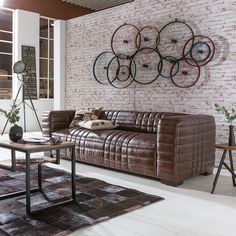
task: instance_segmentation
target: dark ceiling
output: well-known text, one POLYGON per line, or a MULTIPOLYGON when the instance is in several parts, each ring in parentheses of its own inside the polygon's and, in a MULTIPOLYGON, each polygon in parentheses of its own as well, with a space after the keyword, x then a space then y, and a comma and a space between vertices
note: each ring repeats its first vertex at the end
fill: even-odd
POLYGON ((3 7, 7 8, 16 9, 20 9, 39 13, 40 15, 49 17, 57 19, 62 19, 66 20, 69 19, 88 14, 93 12, 95 11, 80 6, 71 4, 60 0, 5 0, 3 6, 3 7))
POLYGON ((57 19, 62 19, 66 20, 91 13, 97 11, 105 9, 130 2, 135 0, 4 0, 4 4, 3 7, 13 9, 20 9, 39 13, 40 15, 49 17, 57 19))

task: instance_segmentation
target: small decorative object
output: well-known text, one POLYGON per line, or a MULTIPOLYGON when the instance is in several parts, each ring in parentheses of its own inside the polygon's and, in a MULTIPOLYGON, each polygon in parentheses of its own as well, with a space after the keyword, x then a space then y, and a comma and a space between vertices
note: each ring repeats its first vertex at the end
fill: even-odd
POLYGON ((235 146, 235 142, 234 129, 234 125, 232 125, 232 123, 236 118, 236 111, 232 108, 231 110, 227 110, 225 106, 220 106, 220 105, 216 103, 215 106, 215 110, 220 113, 224 114, 225 118, 225 120, 228 124, 229 122, 229 138, 228 145, 231 146, 235 146))
POLYGON ((19 115, 20 109, 17 104, 13 104, 13 105, 10 110, 11 111, 7 111, 3 109, 0 109, 0 113, 4 115, 13 126, 10 128, 9 133, 9 137, 11 141, 16 142, 21 139, 22 139, 23 135, 23 131, 22 127, 18 126, 16 123, 19 121, 20 117, 19 115))

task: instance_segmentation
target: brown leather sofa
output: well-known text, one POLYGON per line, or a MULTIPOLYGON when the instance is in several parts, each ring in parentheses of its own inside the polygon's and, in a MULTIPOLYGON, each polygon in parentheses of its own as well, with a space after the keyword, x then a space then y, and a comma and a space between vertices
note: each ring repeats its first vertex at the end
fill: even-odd
MULTIPOLYGON (((56 137, 62 140, 75 141, 77 145, 76 158, 80 162, 92 164, 156 178, 167 184, 175 186, 182 184, 184 180, 193 176, 212 173, 215 161, 215 124, 214 117, 207 115, 193 115, 177 113, 159 112, 110 111, 103 111, 99 118, 111 120, 119 124, 118 128, 111 130, 97 130, 93 131, 82 128, 68 128, 75 114, 75 110, 68 110, 66 111, 56 111, 44 112, 42 125, 43 131, 43 135, 47 137, 56 137)), ((63 158, 70 157, 66 151, 63 158)))

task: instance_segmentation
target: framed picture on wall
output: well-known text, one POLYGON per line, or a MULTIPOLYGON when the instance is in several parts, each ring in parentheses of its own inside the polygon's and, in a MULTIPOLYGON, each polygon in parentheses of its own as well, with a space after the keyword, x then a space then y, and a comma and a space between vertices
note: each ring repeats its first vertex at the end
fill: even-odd
POLYGON ((23 80, 26 85, 24 88, 23 93, 24 99, 37 99, 37 90, 36 71, 36 64, 35 51, 35 47, 29 46, 22 46, 22 61, 25 63, 26 67, 25 72, 27 72, 23 74, 23 80), (28 89, 28 92, 25 90, 28 89))

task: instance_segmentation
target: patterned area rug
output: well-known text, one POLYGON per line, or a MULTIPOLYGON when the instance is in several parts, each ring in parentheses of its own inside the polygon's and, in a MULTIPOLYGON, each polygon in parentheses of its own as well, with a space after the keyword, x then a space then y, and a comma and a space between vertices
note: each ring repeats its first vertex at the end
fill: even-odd
MULTIPOLYGON (((132 211, 139 208, 164 199, 157 196, 151 195, 132 189, 110 184, 100 180, 77 175, 76 180, 76 190, 77 202, 68 204, 49 211, 44 212, 32 217, 26 216, 25 201, 25 196, 22 196, 0 201, 0 235, 10 235, 39 236, 37 235, 49 236, 56 235, 61 236, 66 235, 82 227, 92 225, 132 211)), ((62 199, 70 198, 71 194, 70 174, 60 170, 43 166, 43 183, 44 195, 39 192, 31 194, 31 201, 32 209, 38 209, 42 207, 47 206, 62 199)), ((0 195, 10 192, 17 191, 25 189, 25 173, 21 170, 14 172, 0 170, 0 195)), ((37 187, 37 175, 36 168, 33 168, 31 172, 32 187, 37 187)))

